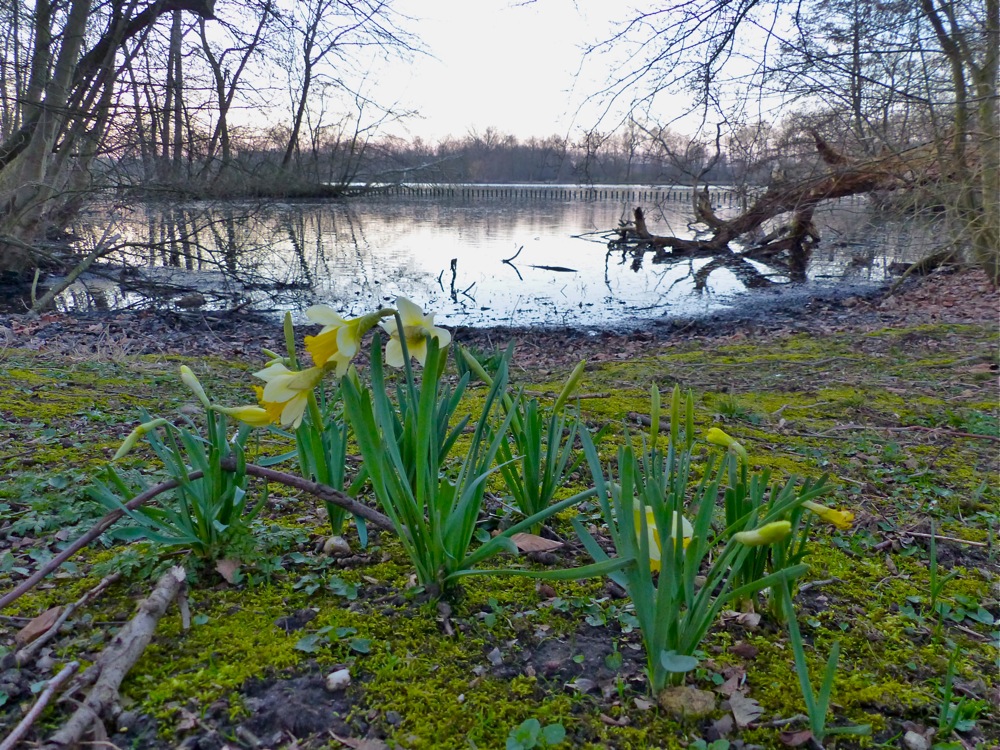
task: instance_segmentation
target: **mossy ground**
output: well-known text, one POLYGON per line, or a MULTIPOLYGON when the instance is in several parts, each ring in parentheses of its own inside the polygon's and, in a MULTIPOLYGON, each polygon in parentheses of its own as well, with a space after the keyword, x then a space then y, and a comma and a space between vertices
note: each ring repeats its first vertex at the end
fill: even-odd
MULTIPOLYGON (((940 690, 952 649, 959 648, 956 682, 973 725, 966 744, 992 748, 999 741, 997 632, 998 409, 996 388, 997 332, 989 327, 937 325, 865 333, 740 337, 655 348, 643 356, 589 367, 582 384, 584 418, 593 429, 647 411, 651 383, 665 393, 676 384, 695 393, 700 430, 717 423, 747 446, 754 464, 776 475, 832 476, 837 492, 826 501, 857 514, 850 533, 814 528, 808 580, 821 583, 799 594, 797 605, 815 682, 835 640, 842 644, 832 723, 871 723, 873 737, 838 741, 838 746, 898 747, 904 727, 936 727, 941 706, 940 690), (941 573, 956 573, 943 587, 938 614, 930 610, 928 538, 934 522, 941 573)), ((248 685, 349 667, 353 678, 342 720, 354 733, 371 733, 408 748, 503 747, 510 731, 529 717, 565 726, 569 747, 682 747, 712 734, 712 720, 680 723, 644 703, 643 659, 628 603, 599 581, 537 584, 527 579, 468 577, 447 610, 437 606, 411 585, 409 563, 391 534, 374 534, 369 547, 345 565, 315 553, 326 529, 317 502, 285 492, 262 526, 269 545, 236 586, 223 583, 211 569, 199 570, 188 595, 194 624, 186 631, 172 609, 123 687, 133 710, 156 719, 155 734, 118 734, 120 741, 173 747, 187 734, 238 745, 247 741, 237 730, 258 705, 247 699, 248 685)), ((190 363, 214 398, 227 403, 247 402, 250 363, 155 357, 79 360, 9 349, 0 363, 0 467, 8 478, 0 489, 0 587, 9 588, 101 515, 101 509, 86 498, 84 488, 135 424, 138 409, 177 420, 191 399, 175 375, 178 363, 190 363)), ((781 747, 782 720, 804 711, 786 634, 765 618, 753 629, 733 617, 720 619, 703 644, 704 658, 689 680, 703 689, 722 689, 735 674, 743 692, 764 708, 758 725, 728 736, 765 747, 781 747)), ((129 577, 75 616, 52 653, 57 664, 75 657, 89 662, 151 584, 141 578, 144 557, 133 550, 129 577)), ((122 557, 98 545, 7 610, 0 622, 0 644, 9 649, 21 618, 76 599, 122 557)), ((538 371, 518 368, 517 383, 533 390, 557 392, 564 374, 538 371)), ((8 722, 31 700, 30 693, 10 697, 0 716, 8 722)), ((311 746, 341 746, 327 735, 310 739, 311 746)), ((573 550, 560 553, 559 563, 586 561, 573 550)), ((284 448, 271 438, 259 450, 270 455, 284 448)), ((149 457, 139 451, 127 460, 142 469, 149 457)), ((565 516, 555 529, 566 538, 573 534, 565 516)), ((50 709, 40 727, 52 726, 60 715, 50 709)), ((610 459, 617 436, 601 450, 610 459)))

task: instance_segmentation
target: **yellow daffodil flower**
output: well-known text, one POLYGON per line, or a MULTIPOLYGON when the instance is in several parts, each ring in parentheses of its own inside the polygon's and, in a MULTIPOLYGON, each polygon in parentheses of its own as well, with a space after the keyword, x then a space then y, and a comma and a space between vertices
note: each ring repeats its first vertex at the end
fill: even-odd
MULTIPOLYGON (((234 407, 227 407, 213 406, 214 410, 235 418, 244 423, 253 427, 265 427, 276 421, 273 415, 266 408, 256 405, 245 405, 234 407)), ((277 417, 280 419, 280 412, 277 417)))
POLYGON ((749 531, 738 532, 733 535, 733 539, 746 546, 762 546, 777 543, 786 538, 791 532, 791 523, 787 521, 775 521, 749 531))
POLYGON ((316 305, 307 309, 306 316, 310 321, 324 326, 318 335, 305 337, 305 345, 316 366, 321 367, 331 361, 335 363, 338 376, 342 376, 359 349, 362 337, 369 330, 382 318, 393 314, 392 310, 382 310, 355 319, 345 319, 329 307, 324 305, 316 305))
POLYGON ((168 423, 168 419, 158 418, 147 422, 143 423, 136 427, 126 438, 112 459, 114 461, 118 460, 132 450, 141 438, 149 432, 168 423))
POLYGON ((180 376, 182 381, 196 396, 207 409, 211 406, 210 402, 203 388, 195 374, 187 365, 180 366, 180 376))
POLYGON ((255 373, 256 377, 266 381, 262 394, 263 408, 273 415, 280 406, 281 410, 278 421, 282 426, 296 428, 300 425, 311 393, 322 379, 324 372, 322 367, 314 367, 299 371, 288 369, 284 364, 274 363, 255 373))
POLYGON ((404 297, 399 297, 396 301, 396 306, 402 325, 402 335, 394 319, 381 322, 382 327, 390 334, 390 340, 386 343, 385 358, 386 363, 393 367, 403 367, 404 361, 400 336, 405 336, 407 348, 410 356, 415 358, 423 365, 426 358, 428 338, 435 338, 441 348, 448 346, 451 340, 451 335, 447 330, 433 325, 433 314, 425 315, 420 307, 404 297))
MULTIPOLYGON (((641 532, 641 507, 645 507, 645 515, 649 545, 650 567, 655 573, 661 569, 661 543, 652 507, 648 506, 642 506, 638 500, 633 500, 633 514, 637 537, 641 532)), ((693 528, 686 518, 681 515, 682 538, 683 536, 682 547, 687 548, 693 535, 693 528)), ((675 510, 672 519, 672 523, 676 529, 677 514, 675 510)))
POLYGON ((705 436, 706 440, 711 443, 725 448, 738 455, 744 462, 748 462, 748 454, 741 444, 722 430, 714 427, 708 430, 705 436))
POLYGON ((840 530, 850 530, 855 515, 849 511, 843 510, 838 510, 809 501, 807 501, 802 504, 825 521, 833 525, 840 530))

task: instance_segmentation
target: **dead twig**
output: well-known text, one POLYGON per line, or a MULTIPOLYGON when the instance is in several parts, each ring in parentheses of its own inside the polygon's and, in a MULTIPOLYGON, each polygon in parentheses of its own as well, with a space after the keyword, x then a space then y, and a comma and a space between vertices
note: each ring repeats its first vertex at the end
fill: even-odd
POLYGON ((0 750, 13 750, 18 744, 44 710, 60 687, 79 669, 79 662, 73 661, 63 667, 63 669, 50 680, 41 694, 28 712, 17 725, 0 744, 0 750))
MULTIPOLYGON (((248 475, 269 480, 304 491, 344 508, 353 515, 360 516, 382 530, 394 530, 393 524, 387 516, 330 487, 289 474, 247 463, 245 470, 248 475)), ((116 510, 108 513, 89 531, 75 541, 11 591, 0 597, 0 611, 8 605, 30 590, 77 552, 95 540, 124 515, 124 511, 116 510)), ((125 504, 126 509, 134 510, 158 495, 177 487, 181 483, 172 479, 149 488, 125 504)), ((235 471, 236 461, 228 459, 222 462, 222 468, 228 471, 235 471)), ((188 481, 202 477, 202 472, 196 471, 188 474, 188 481)))
POLYGON ((43 750, 57 750, 80 743, 89 730, 104 717, 115 718, 120 697, 118 689, 125 676, 141 655, 152 638, 159 621, 169 605, 177 596, 187 577, 183 567, 175 566, 161 576, 149 598, 140 603, 136 615, 119 632, 94 663, 99 672, 99 676, 87 697, 62 727, 43 746, 43 750))
POLYGON ((84 606, 114 583, 118 581, 121 576, 118 572, 102 579, 96 586, 89 590, 78 600, 65 607, 58 618, 48 630, 38 638, 15 653, 15 665, 20 666, 32 659, 44 645, 54 638, 63 624, 72 613, 84 606))
MULTIPOLYGON (((933 538, 937 540, 952 542, 970 546, 983 547, 988 547, 988 543, 969 540, 941 535, 942 534, 934 534, 933 538)), ((932 534, 910 531, 905 531, 900 533, 907 536, 923 538, 931 538, 932 534)))

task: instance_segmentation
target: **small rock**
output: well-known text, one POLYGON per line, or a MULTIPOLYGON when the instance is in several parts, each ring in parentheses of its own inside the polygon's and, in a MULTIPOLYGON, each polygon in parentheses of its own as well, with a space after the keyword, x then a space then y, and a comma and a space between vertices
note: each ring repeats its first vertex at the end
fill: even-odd
POLYGON ((392 726, 399 726, 402 721, 402 717, 396 710, 391 710, 385 713, 385 721, 392 726))
POLYGON ((174 302, 177 306, 185 309, 189 309, 201 307, 205 305, 207 301, 203 295, 197 292, 192 292, 181 297, 174 302))
POLYGON ((337 558, 349 556, 352 552, 350 545, 342 536, 332 536, 325 541, 323 545, 323 550, 324 554, 337 558))
POLYGON ((926 738, 922 735, 914 731, 910 730, 905 733, 903 739, 903 745, 909 750, 928 750, 930 745, 926 738))
POLYGON ((345 668, 334 671, 327 675, 325 682, 326 689, 330 692, 336 692, 344 689, 351 684, 351 677, 348 669, 345 668))
POLYGON ((715 696, 712 692, 702 690, 689 686, 678 686, 665 688, 658 694, 658 701, 661 707, 674 718, 681 719, 689 718, 694 719, 703 718, 714 711, 716 703, 715 696))

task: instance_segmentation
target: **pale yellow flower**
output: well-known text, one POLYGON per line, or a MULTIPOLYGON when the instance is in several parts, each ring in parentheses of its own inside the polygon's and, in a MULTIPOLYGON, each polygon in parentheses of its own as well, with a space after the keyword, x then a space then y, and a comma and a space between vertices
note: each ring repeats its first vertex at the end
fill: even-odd
POLYGON ((791 532, 791 522, 782 520, 769 523, 749 531, 738 532, 733 535, 733 539, 746 546, 762 546, 777 543, 786 538, 791 532))
MULTIPOLYGON (((271 413, 266 408, 256 405, 241 405, 243 406, 231 407, 212 406, 214 410, 235 418, 244 423, 253 427, 264 427, 276 421, 271 413)), ((280 412, 278 417, 280 420, 280 412)))
MULTIPOLYGON (((649 546, 650 566, 651 570, 655 572, 661 570, 661 542, 652 507, 642 506, 638 500, 633 500, 633 515, 637 536, 641 533, 641 508, 645 507, 645 514, 649 546)), ((683 537, 682 545, 685 549, 690 543, 693 533, 693 528, 687 519, 681 516, 682 537, 683 537)), ((678 515, 675 510, 672 517, 673 528, 675 529, 678 515)))
POLYGON ((744 462, 748 462, 748 454, 741 444, 722 430, 713 426, 706 432, 705 439, 711 443, 725 448, 740 456, 744 462))
MULTIPOLYGON (((416 358, 423 366, 427 352, 427 339, 434 337, 441 348, 448 346, 451 340, 451 335, 447 330, 433 325, 433 314, 425 315, 420 307, 404 297, 399 297, 396 301, 396 306, 402 325, 402 334, 405 338, 409 356, 416 358)), ((404 361, 399 330, 394 319, 380 322, 382 326, 390 335, 390 340, 386 343, 385 358, 386 363, 393 367, 403 367, 404 361)))
POLYGON ((158 418, 139 425, 128 435, 112 459, 114 461, 119 459, 124 456, 133 449, 140 439, 149 432, 156 428, 167 424, 169 421, 163 418, 158 418))
POLYGON ((844 510, 838 510, 809 501, 805 501, 802 505, 813 512, 825 521, 833 525, 840 530, 849 530, 852 526, 854 515, 852 512, 844 510))
POLYGON ((311 322, 324 325, 319 334, 305 337, 305 346, 316 366, 321 367, 331 360, 335 362, 338 375, 342 375, 359 349, 361 338, 364 332, 361 328, 363 318, 345 319, 329 307, 324 305, 316 305, 307 309, 306 316, 311 322))
POLYGON ((281 411, 277 421, 284 427, 297 428, 301 423, 308 402, 309 396, 322 379, 324 372, 322 367, 314 367, 299 371, 288 369, 283 363, 274 363, 253 374, 266 382, 261 397, 262 407, 273 415, 280 405, 281 411))
POLYGON ((180 367, 180 374, 182 382, 191 390, 206 408, 210 407, 210 401, 194 372, 185 364, 180 367))

